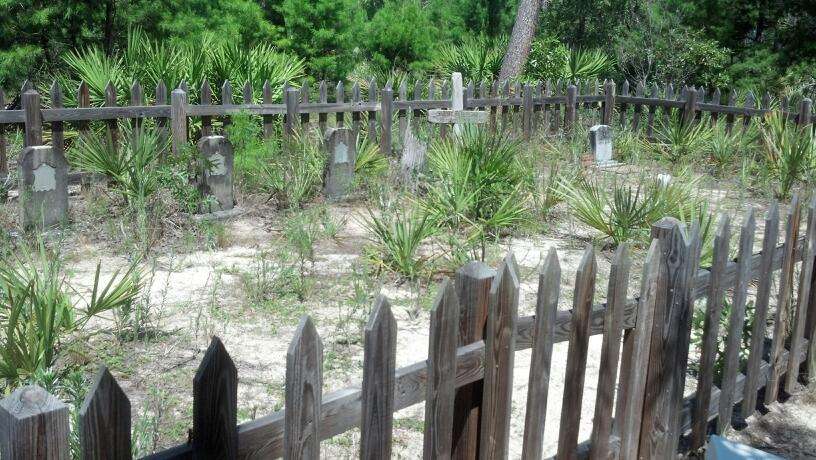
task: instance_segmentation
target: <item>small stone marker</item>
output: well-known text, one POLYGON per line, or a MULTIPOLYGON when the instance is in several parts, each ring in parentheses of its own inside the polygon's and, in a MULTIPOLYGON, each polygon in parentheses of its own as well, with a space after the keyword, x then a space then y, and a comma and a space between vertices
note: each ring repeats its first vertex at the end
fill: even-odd
POLYGON ((356 143, 351 128, 329 128, 326 133, 326 145, 328 152, 327 167, 324 184, 324 194, 328 200, 338 200, 344 198, 350 191, 354 181, 356 154, 356 143))
POLYGON ((31 146, 23 149, 21 156, 19 167, 21 181, 20 196, 22 215, 23 228, 47 227, 66 222, 68 210, 67 163, 62 153, 56 152, 49 146, 31 146))
POLYGON ((661 173, 657 175, 657 180, 660 185, 664 187, 666 187, 671 183, 672 177, 670 174, 661 173))
POLYGON ((198 146, 201 156, 201 164, 202 172, 199 184, 199 188, 204 196, 212 196, 214 200, 210 200, 203 205, 203 212, 212 212, 229 210, 234 207, 233 172, 234 155, 232 146, 224 136, 206 136, 199 139, 198 146))
POLYGON ((464 95, 462 77, 461 73, 454 72, 451 79, 452 83, 451 109, 432 109, 428 111, 428 122, 438 124, 454 124, 454 133, 460 133, 462 124, 471 124, 486 123, 488 119, 488 113, 484 111, 464 110, 464 95))
POLYGON ((606 166, 614 164, 613 155, 613 148, 612 129, 606 125, 595 125, 590 128, 589 133, 589 137, 590 145, 594 159, 595 164, 601 166, 606 166))
POLYGON ((420 139, 415 133, 411 125, 412 121, 408 119, 404 137, 404 143, 400 160, 400 168, 403 184, 414 184, 417 173, 424 165, 428 147, 426 143, 420 139))

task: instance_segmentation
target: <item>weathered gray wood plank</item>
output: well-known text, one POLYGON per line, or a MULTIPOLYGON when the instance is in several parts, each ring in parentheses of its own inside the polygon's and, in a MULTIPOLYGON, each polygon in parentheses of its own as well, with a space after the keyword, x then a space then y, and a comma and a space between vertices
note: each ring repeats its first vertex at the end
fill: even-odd
POLYGON ((117 459, 128 460, 132 458, 131 451, 131 405, 128 398, 105 366, 101 366, 95 378, 94 383, 89 390, 79 411, 79 438, 82 458, 90 460, 117 459))
POLYGON ((220 339, 214 336, 193 379, 193 424, 192 441, 193 459, 227 459, 236 458, 238 450, 237 421, 237 390, 238 384, 237 369, 220 339))
POLYGON ((316 460, 320 458, 320 435, 322 396, 322 379, 323 347, 322 342, 310 317, 303 316, 288 349, 286 374, 283 449, 283 458, 288 459, 303 459, 316 460))
POLYGON ((374 309, 364 330, 364 346, 362 398, 361 445, 361 459, 385 459, 391 457, 391 448, 394 402, 396 347, 397 326, 388 301, 385 297, 379 296, 375 302, 374 309))

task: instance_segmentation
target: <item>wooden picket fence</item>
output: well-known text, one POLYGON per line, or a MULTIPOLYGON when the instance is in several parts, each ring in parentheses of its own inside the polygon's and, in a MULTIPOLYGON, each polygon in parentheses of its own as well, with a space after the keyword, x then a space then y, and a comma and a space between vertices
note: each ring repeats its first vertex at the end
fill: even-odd
MULTIPOLYGON (((8 172, 6 133, 8 128, 23 125, 25 146, 44 144, 43 125, 50 124, 50 143, 59 152, 64 151, 66 122, 72 124, 81 132, 89 130, 89 122, 105 122, 113 141, 117 140, 118 120, 154 118, 158 127, 172 137, 172 149, 175 153, 185 146, 190 136, 190 119, 201 119, 195 137, 215 134, 214 119, 222 119, 222 127, 228 124, 230 115, 245 113, 262 116, 264 138, 273 138, 279 128, 290 133, 298 124, 311 124, 324 130, 331 122, 340 127, 347 123, 356 131, 365 126, 371 139, 377 141, 383 154, 392 154, 394 132, 403 137, 409 118, 423 119, 429 109, 450 108, 450 87, 448 81, 415 82, 411 93, 405 80, 397 89, 396 97, 389 82, 381 91, 373 79, 367 85, 367 99, 363 98, 360 85, 355 83, 347 96, 343 81, 338 82, 330 102, 328 82, 321 81, 314 92, 305 81, 298 90, 284 84, 282 101, 277 101, 268 82, 261 89, 263 103, 256 103, 255 90, 249 82, 243 87, 241 100, 238 104, 228 81, 221 86, 220 103, 215 105, 211 85, 205 80, 197 92, 198 104, 189 102, 189 87, 183 82, 168 96, 167 86, 161 81, 156 87, 152 106, 146 103, 142 86, 137 81, 130 89, 129 106, 117 106, 119 98, 114 86, 110 83, 105 92, 105 107, 91 107, 88 85, 81 82, 77 91, 77 107, 63 107, 64 94, 56 81, 49 90, 49 107, 43 107, 41 96, 29 81, 23 84, 19 98, 19 109, 0 110, 0 177, 8 172)), ((490 128, 512 129, 528 140, 536 133, 556 133, 571 130, 578 120, 621 125, 652 137, 657 127, 673 116, 689 121, 707 114, 714 123, 722 116, 729 131, 737 124, 747 125, 771 109, 772 97, 766 92, 759 101, 752 93, 746 93, 742 107, 737 105, 737 93, 732 91, 724 98, 719 89, 710 93, 704 88, 675 88, 672 84, 647 86, 641 81, 632 91, 628 82, 622 84, 618 93, 616 84, 610 81, 600 84, 597 80, 569 84, 564 81, 529 84, 498 82, 476 84, 471 81, 465 89, 464 108, 490 111, 490 128)), ((811 99, 804 98, 793 108, 786 99, 779 100, 779 107, 787 117, 804 126, 813 123, 811 99)), ((6 97, 0 89, 0 107, 6 107, 6 97)), ((439 130, 444 137, 447 129, 442 125, 439 130)))
MULTIPOLYGON (((812 290, 816 252, 816 197, 808 206, 806 231, 800 236, 801 207, 795 196, 785 214, 784 242, 779 246, 779 207, 774 203, 765 217, 762 251, 752 254, 757 219, 749 207, 740 225, 737 259, 728 259, 732 228, 728 215, 718 217, 711 267, 697 269, 701 250, 699 228, 686 229, 670 217, 655 223, 642 274, 639 298, 627 299, 631 261, 625 244, 614 253, 604 305, 594 305, 597 267, 593 247, 587 247, 577 271, 571 312, 557 310, 562 275, 556 250, 549 251, 540 274, 535 316, 518 317, 519 269, 510 253, 496 271, 477 261, 458 269, 454 280, 444 280, 431 312, 428 360, 395 369, 397 325, 386 297, 378 297, 365 329, 362 384, 323 394, 323 345, 310 317, 302 318, 286 354, 285 409, 237 426, 238 371, 221 341, 214 337, 193 379, 193 422, 187 442, 147 457, 153 459, 210 458, 320 458, 320 441, 358 427, 361 433, 360 456, 367 459, 391 458, 393 412, 425 401, 423 458, 499 459, 508 457, 515 350, 532 349, 522 452, 524 459, 541 459, 545 423, 559 425, 557 458, 665 458, 704 446, 709 432, 721 433, 736 418, 746 418, 755 412, 760 394, 765 405, 776 402, 781 392, 796 393, 799 379, 816 378, 816 289, 812 290), (603 337, 591 439, 579 440, 589 337, 597 333, 603 337), (690 349, 691 313, 698 298, 706 301, 697 390, 692 396, 683 396, 690 349), (545 420, 554 343, 569 341, 560 420, 545 420), (757 282, 748 363, 740 363, 739 354, 750 284, 757 282), (726 291, 732 291, 728 330, 718 331, 726 291), (715 387, 714 371, 716 359, 725 359, 721 382, 715 387), (776 271, 779 275, 775 309, 769 309, 776 271), (716 341, 723 333, 727 339, 724 355, 718 357, 716 341), (773 312, 771 343, 766 347, 766 319, 773 312), (799 264, 799 283, 793 282, 799 264)), ((68 407, 38 387, 25 387, 0 402, 0 455, 5 459, 68 458, 68 407)), ((127 397, 104 366, 80 410, 78 427, 83 459, 131 458, 131 408, 127 397)))

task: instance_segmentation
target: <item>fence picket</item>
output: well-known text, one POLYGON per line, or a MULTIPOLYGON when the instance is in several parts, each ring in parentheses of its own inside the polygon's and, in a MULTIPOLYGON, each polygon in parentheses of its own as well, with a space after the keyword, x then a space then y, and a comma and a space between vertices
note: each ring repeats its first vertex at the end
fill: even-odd
POLYGON ((391 445, 394 403, 396 347, 397 326, 388 301, 385 297, 379 296, 364 331, 364 346, 362 398, 361 445, 361 459, 384 459, 391 458, 391 445))
POLYGON ((484 395, 481 419, 480 446, 480 459, 494 459, 505 458, 508 454, 513 369, 516 334, 515 330, 520 286, 516 261, 512 254, 508 254, 503 260, 491 285, 485 343, 485 364, 484 395))
POLYGON ((41 101, 40 94, 34 90, 28 90, 21 95, 21 105, 24 112, 25 120, 25 128, 24 147, 43 145, 43 135, 41 105, 41 101))
MULTIPOLYGON (((484 335, 490 296, 490 287, 496 271, 481 262, 470 262, 456 271, 455 284, 460 307, 457 347, 462 347, 484 339, 484 335)), ((481 379, 457 389, 454 403, 453 442, 452 458, 463 460, 471 460, 477 457, 479 442, 479 420, 481 413, 484 381, 481 379)))
MULTIPOLYGON (((233 93, 231 84, 229 80, 225 80, 221 87, 221 106, 230 106, 234 105, 233 98, 233 93)), ((231 123, 231 117, 227 116, 223 116, 222 122, 223 132, 225 136, 231 123)))
MULTIPOLYGON (((368 112, 368 129, 367 136, 372 143, 377 143, 377 112, 372 110, 368 112)), ((372 77, 369 82, 368 95, 368 102, 372 103, 376 103, 379 92, 376 80, 372 77)))
MULTIPOLYGON (((284 459, 299 459, 316 460, 320 458, 320 427, 321 417, 323 346, 320 338, 310 317, 303 316, 287 351, 286 364, 284 442, 284 459)), ((298 90, 290 90, 296 95, 298 90)))
POLYGON ((798 238, 800 216, 799 197, 795 194, 792 200, 786 216, 786 228, 782 267, 780 274, 779 292, 777 296, 777 306, 774 321, 774 329, 770 352, 770 362, 771 368, 765 390, 765 404, 769 405, 777 400, 781 374, 784 370, 782 369, 781 362, 785 341, 785 334, 788 318, 789 302, 791 294, 795 263, 794 257, 796 242, 798 238))
POLYGON ((770 294, 771 287, 773 283, 773 262, 777 248, 779 228, 779 214, 778 203, 773 202, 767 212, 765 217, 763 243, 759 267, 757 271, 758 286, 755 301, 755 310, 751 333, 751 337, 741 413, 743 419, 747 418, 755 411, 759 381, 760 366, 764 352, 764 345, 770 294))
MULTIPOLYGON (((310 89, 308 80, 304 78, 301 85, 300 92, 300 104, 308 104, 310 100, 310 89)), ((300 114, 300 123, 304 132, 310 131, 311 124, 310 123, 310 115, 307 111, 300 114)))
MULTIPOLYGON (((810 297, 811 283, 813 273, 814 257, 816 257, 816 213, 816 197, 813 197, 808 208, 807 233, 804 244, 803 252, 804 256, 801 268, 796 305, 796 312, 792 324, 789 349, 794 352, 800 349, 808 316, 808 307, 807 302, 810 297)), ((800 367, 796 360, 788 360, 785 391, 792 395, 796 390, 800 367)))
MULTIPOLYGON (((613 80, 610 80, 604 84, 604 101, 601 109, 602 111, 602 124, 608 125, 612 126, 615 107, 616 85, 613 80)), ((624 108, 621 111, 621 119, 625 119, 624 108)))
POLYGON ((731 423, 735 398, 735 391, 737 376, 740 369, 740 352, 744 326, 748 286, 751 280, 751 260, 755 229, 755 221, 752 209, 750 207, 744 218, 740 234, 737 267, 737 279, 734 287, 725 352, 725 360, 721 386, 720 403, 717 431, 721 434, 731 423))
POLYGON ((237 427, 237 387, 238 383, 237 370, 231 358, 219 338, 213 337, 193 380, 193 415, 192 446, 193 458, 206 459, 233 459, 237 457, 238 448, 237 427))
POLYGON ((69 446, 69 407, 37 385, 32 385, 18 388, 0 402, 0 456, 5 460, 67 460, 71 458, 69 446))
MULTIPOLYGON (((656 115, 657 107, 656 105, 649 105, 648 109, 647 124, 647 129, 646 134, 647 138, 652 139, 654 135, 655 119, 656 115)), ((650 93, 650 97, 654 99, 659 98, 659 94, 660 90, 657 84, 653 83, 651 87, 650 93)))
MULTIPOLYGON (((6 127, 4 124, 0 124, 0 176, 5 176, 9 174, 8 165, 8 159, 6 135, 6 127)), ((0 111, 5 110, 6 106, 5 93, 1 87, 0 89, 0 111)))
POLYGON ((542 456, 542 447, 546 418, 546 413, 552 357, 555 316, 557 311, 560 290, 561 270, 556 250, 551 248, 544 263, 544 268, 539 274, 539 281, 536 308, 534 334, 531 357, 522 451, 522 458, 530 460, 539 460, 542 456))
MULTIPOLYGON (((63 154, 65 145, 64 144, 64 131, 63 122, 59 121, 55 121, 51 123, 51 129, 52 133, 51 138, 51 144, 55 154, 63 154)), ((61 108, 63 105, 63 97, 60 85, 57 80, 54 80, 50 88, 51 104, 53 108, 61 108)))
MULTIPOLYGON (((162 150, 159 155, 164 156, 166 153, 166 147, 164 147, 169 137, 169 133, 167 127, 167 118, 163 117, 156 118, 157 131, 161 140, 162 150)), ((155 88, 155 105, 159 106, 163 105, 167 105, 167 88, 165 83, 160 79, 155 88)), ((79 91, 83 91, 81 87, 79 91)))
MULTIPOLYGON (((119 143, 118 119, 114 119, 107 122, 107 135, 113 149, 117 151, 119 143)), ((117 107, 117 94, 116 89, 112 82, 109 81, 104 91, 105 97, 105 107, 117 107)))
POLYGON ((299 107, 300 91, 294 88, 290 88, 285 91, 286 118, 285 119, 285 134, 291 137, 298 128, 298 117, 299 107))
MULTIPOLYGON (((726 131, 729 135, 732 132, 735 119, 735 115, 732 113, 728 113, 726 116, 726 131)), ((736 105, 737 95, 736 90, 732 89, 729 93, 727 101, 727 105, 732 107, 736 105)))
POLYGON ((567 132, 571 132, 574 126, 576 120, 577 88, 575 85, 568 85, 566 93, 565 113, 564 124, 564 130, 567 132))
MULTIPOLYGON (((345 103, 345 98, 344 83, 342 80, 337 82, 335 89, 335 101, 341 104, 345 103)), ((346 112, 338 111, 335 116, 335 121, 338 128, 344 127, 345 113, 346 112)))
POLYGON ((105 366, 101 366, 91 387, 88 391, 82 405, 79 410, 79 439, 82 458, 87 459, 131 459, 131 404, 124 392, 105 366))
POLYGON ((576 452, 579 430, 588 347, 590 313, 592 306, 595 288, 597 266, 595 258, 594 248, 590 245, 585 251, 577 271, 575 284, 569 345, 566 363, 565 383, 559 431, 557 459, 570 459, 577 458, 576 452))
MULTIPOLYGON (((352 119, 352 127, 353 135, 355 138, 359 135, 361 123, 361 116, 359 111, 355 111, 351 113, 352 119)), ((352 87, 351 94, 351 103, 354 105, 359 105, 361 101, 360 87, 359 83, 355 82, 352 87)))
POLYGON ((626 388, 618 403, 620 415, 616 416, 615 431, 621 438, 619 458, 626 459, 637 458, 641 437, 641 427, 646 394, 646 389, 652 342, 652 330, 656 326, 654 313, 660 305, 665 303, 667 275, 666 266, 662 259, 662 242, 656 238, 652 240, 644 265, 638 307, 638 313, 632 341, 632 354, 630 372, 621 373, 621 388, 626 388))
MULTIPOLYGON (((400 145, 404 144, 405 137, 408 124, 407 111, 406 109, 400 109, 397 111, 399 135, 398 141, 400 145)), ((405 77, 400 84, 398 92, 398 97, 401 102, 409 101, 408 96, 407 80, 405 77)))
POLYGON ((428 357, 427 362, 427 382, 425 412, 424 445, 424 459, 441 459, 450 458, 452 445, 453 415, 455 394, 456 356, 456 345, 458 333, 459 310, 460 306, 453 283, 446 279, 442 284, 431 314, 428 357))
POLYGON ((691 445, 692 449, 697 449, 705 445, 709 410, 714 374, 714 369, 717 352, 717 343, 719 336, 720 317, 722 312, 726 286, 723 281, 729 257, 730 229, 730 218, 726 215, 720 215, 713 245, 713 253, 704 323, 701 349, 697 390, 692 417, 692 430, 691 445))
POLYGON ((614 399, 614 392, 617 378, 623 317, 626 304, 630 268, 629 251, 626 244, 620 244, 612 260, 608 284, 606 311, 604 317, 604 331, 601 349, 601 358, 593 422, 593 428, 590 440, 591 444, 590 459, 607 459, 610 454, 610 439, 612 424, 612 414, 614 399))
POLYGON ((390 85, 386 85, 381 94, 381 106, 380 121, 381 125, 380 134, 380 151, 382 155, 389 156, 392 154, 392 128, 393 120, 392 116, 393 110, 393 90, 390 85))

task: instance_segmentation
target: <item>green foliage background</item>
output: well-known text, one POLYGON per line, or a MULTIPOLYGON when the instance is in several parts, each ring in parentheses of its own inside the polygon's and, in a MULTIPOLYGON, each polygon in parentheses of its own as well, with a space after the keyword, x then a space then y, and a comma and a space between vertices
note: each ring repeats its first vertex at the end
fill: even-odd
MULTIPOLYGON (((86 1, 54 0, 50 2, 0 0, 0 83, 7 92, 15 93, 26 77, 46 86, 58 74, 73 81, 79 78, 66 57, 92 49, 109 62, 126 53, 130 31, 139 30, 170 55, 176 50, 261 49, 304 61, 303 73, 313 79, 340 79, 365 73, 388 78, 401 73, 422 76, 458 67, 474 80, 496 76, 503 49, 496 55, 496 44, 504 44, 512 29, 518 0, 120 0, 86 1)), ((577 51, 600 50, 612 63, 599 78, 670 81, 701 86, 806 93, 816 89, 816 3, 811 0, 781 0, 774 2, 707 0, 551 0, 543 13, 526 78, 566 78, 569 74, 562 62, 577 51)), ((126 68, 119 77, 123 87, 133 75, 126 68)), ((237 82, 246 75, 224 75, 237 82)), ((253 82, 264 78, 252 75, 253 82)), ((170 88, 179 83, 168 81, 170 88)))

